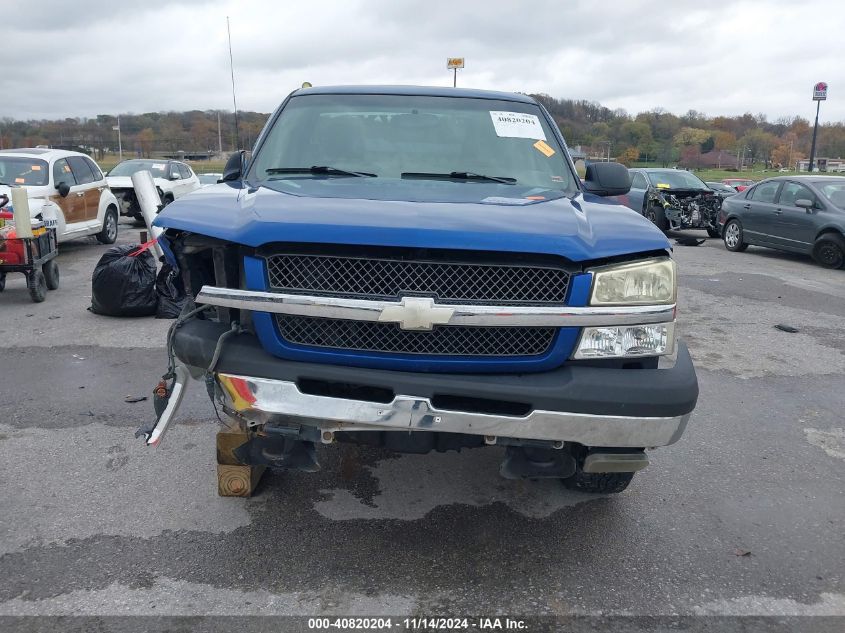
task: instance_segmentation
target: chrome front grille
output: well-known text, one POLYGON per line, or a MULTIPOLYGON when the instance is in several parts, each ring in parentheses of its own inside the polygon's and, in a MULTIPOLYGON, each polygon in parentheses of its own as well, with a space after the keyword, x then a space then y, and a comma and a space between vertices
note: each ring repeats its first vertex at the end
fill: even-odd
POLYGON ((529 265, 462 263, 321 255, 279 254, 266 257, 270 289, 288 292, 372 299, 398 299, 406 295, 430 296, 440 303, 491 305, 564 305, 571 275, 560 268, 529 265))
POLYGON ((281 315, 276 315, 276 322, 282 337, 288 342, 301 345, 333 349, 440 356, 537 356, 549 351, 557 329, 549 327, 486 327, 436 326, 432 331, 409 331, 400 329, 397 324, 389 323, 281 315))

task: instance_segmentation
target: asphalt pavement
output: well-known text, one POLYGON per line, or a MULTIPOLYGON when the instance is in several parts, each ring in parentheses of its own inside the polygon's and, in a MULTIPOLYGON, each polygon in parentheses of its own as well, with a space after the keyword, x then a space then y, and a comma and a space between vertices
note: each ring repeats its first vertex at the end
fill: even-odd
MULTIPOLYGON (((675 247, 681 277, 678 323, 697 367, 702 395, 686 434, 678 444, 651 452, 652 462, 620 496, 590 496, 568 491, 555 481, 509 481, 498 477, 501 448, 416 456, 350 446, 321 446, 321 473, 267 473, 251 500, 217 497, 213 438, 219 427, 203 389, 193 384, 178 421, 159 450, 145 447, 132 433, 153 415, 150 401, 127 403, 126 396, 148 396, 165 367, 164 336, 170 321, 109 318, 90 314, 90 275, 105 247, 88 239, 60 246, 61 287, 40 304, 31 304, 22 276, 10 276, 0 302, 0 615, 401 614, 535 614, 845 615, 845 271, 828 271, 806 258, 750 247, 746 253, 728 253, 717 239, 696 247, 675 247), (797 328, 797 334, 775 329, 780 324, 797 328)), ((121 223, 120 242, 137 240, 138 229, 121 223)))

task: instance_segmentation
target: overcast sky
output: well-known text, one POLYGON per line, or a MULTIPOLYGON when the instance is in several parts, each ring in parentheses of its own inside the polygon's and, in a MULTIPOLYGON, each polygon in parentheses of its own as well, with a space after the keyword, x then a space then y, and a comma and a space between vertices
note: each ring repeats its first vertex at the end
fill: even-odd
POLYGON ((820 121, 845 121, 845 59, 841 45, 845 24, 845 3, 840 0, 618 0, 613 2, 590 0, 358 0, 196 1, 0 0, 3 23, 0 117, 41 118, 171 110, 232 108, 225 16, 230 16, 239 109, 269 112, 291 91, 307 80, 316 85, 352 83, 451 85, 446 56, 465 56, 466 68, 458 72, 458 86, 525 92, 544 92, 556 97, 591 100, 633 113, 658 107, 680 114, 694 108, 709 115, 763 112, 772 120, 782 116, 814 117, 811 93, 815 81, 830 83, 829 100, 822 105, 820 121))

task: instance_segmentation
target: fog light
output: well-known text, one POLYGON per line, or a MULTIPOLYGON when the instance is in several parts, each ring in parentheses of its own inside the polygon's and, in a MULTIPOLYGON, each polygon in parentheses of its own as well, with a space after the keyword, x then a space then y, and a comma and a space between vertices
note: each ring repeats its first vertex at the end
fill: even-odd
POLYGON ((592 327, 584 328, 577 349, 573 355, 573 359, 654 356, 670 354, 674 351, 674 323, 661 323, 657 324, 614 327, 592 327))

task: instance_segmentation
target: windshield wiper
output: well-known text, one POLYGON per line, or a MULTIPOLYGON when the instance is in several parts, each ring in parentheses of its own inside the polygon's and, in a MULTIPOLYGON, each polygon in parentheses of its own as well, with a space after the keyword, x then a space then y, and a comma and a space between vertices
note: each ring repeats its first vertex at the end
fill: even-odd
POLYGON ((268 174, 284 174, 309 173, 319 175, 340 175, 358 177, 377 177, 376 174, 364 172, 351 171, 329 166, 312 166, 310 167, 287 167, 271 168, 264 170, 268 174))
POLYGON ((467 180, 494 182, 511 185, 517 182, 515 178, 506 177, 490 176, 464 171, 455 171, 448 173, 407 172, 401 174, 402 179, 422 179, 445 180, 467 180))

